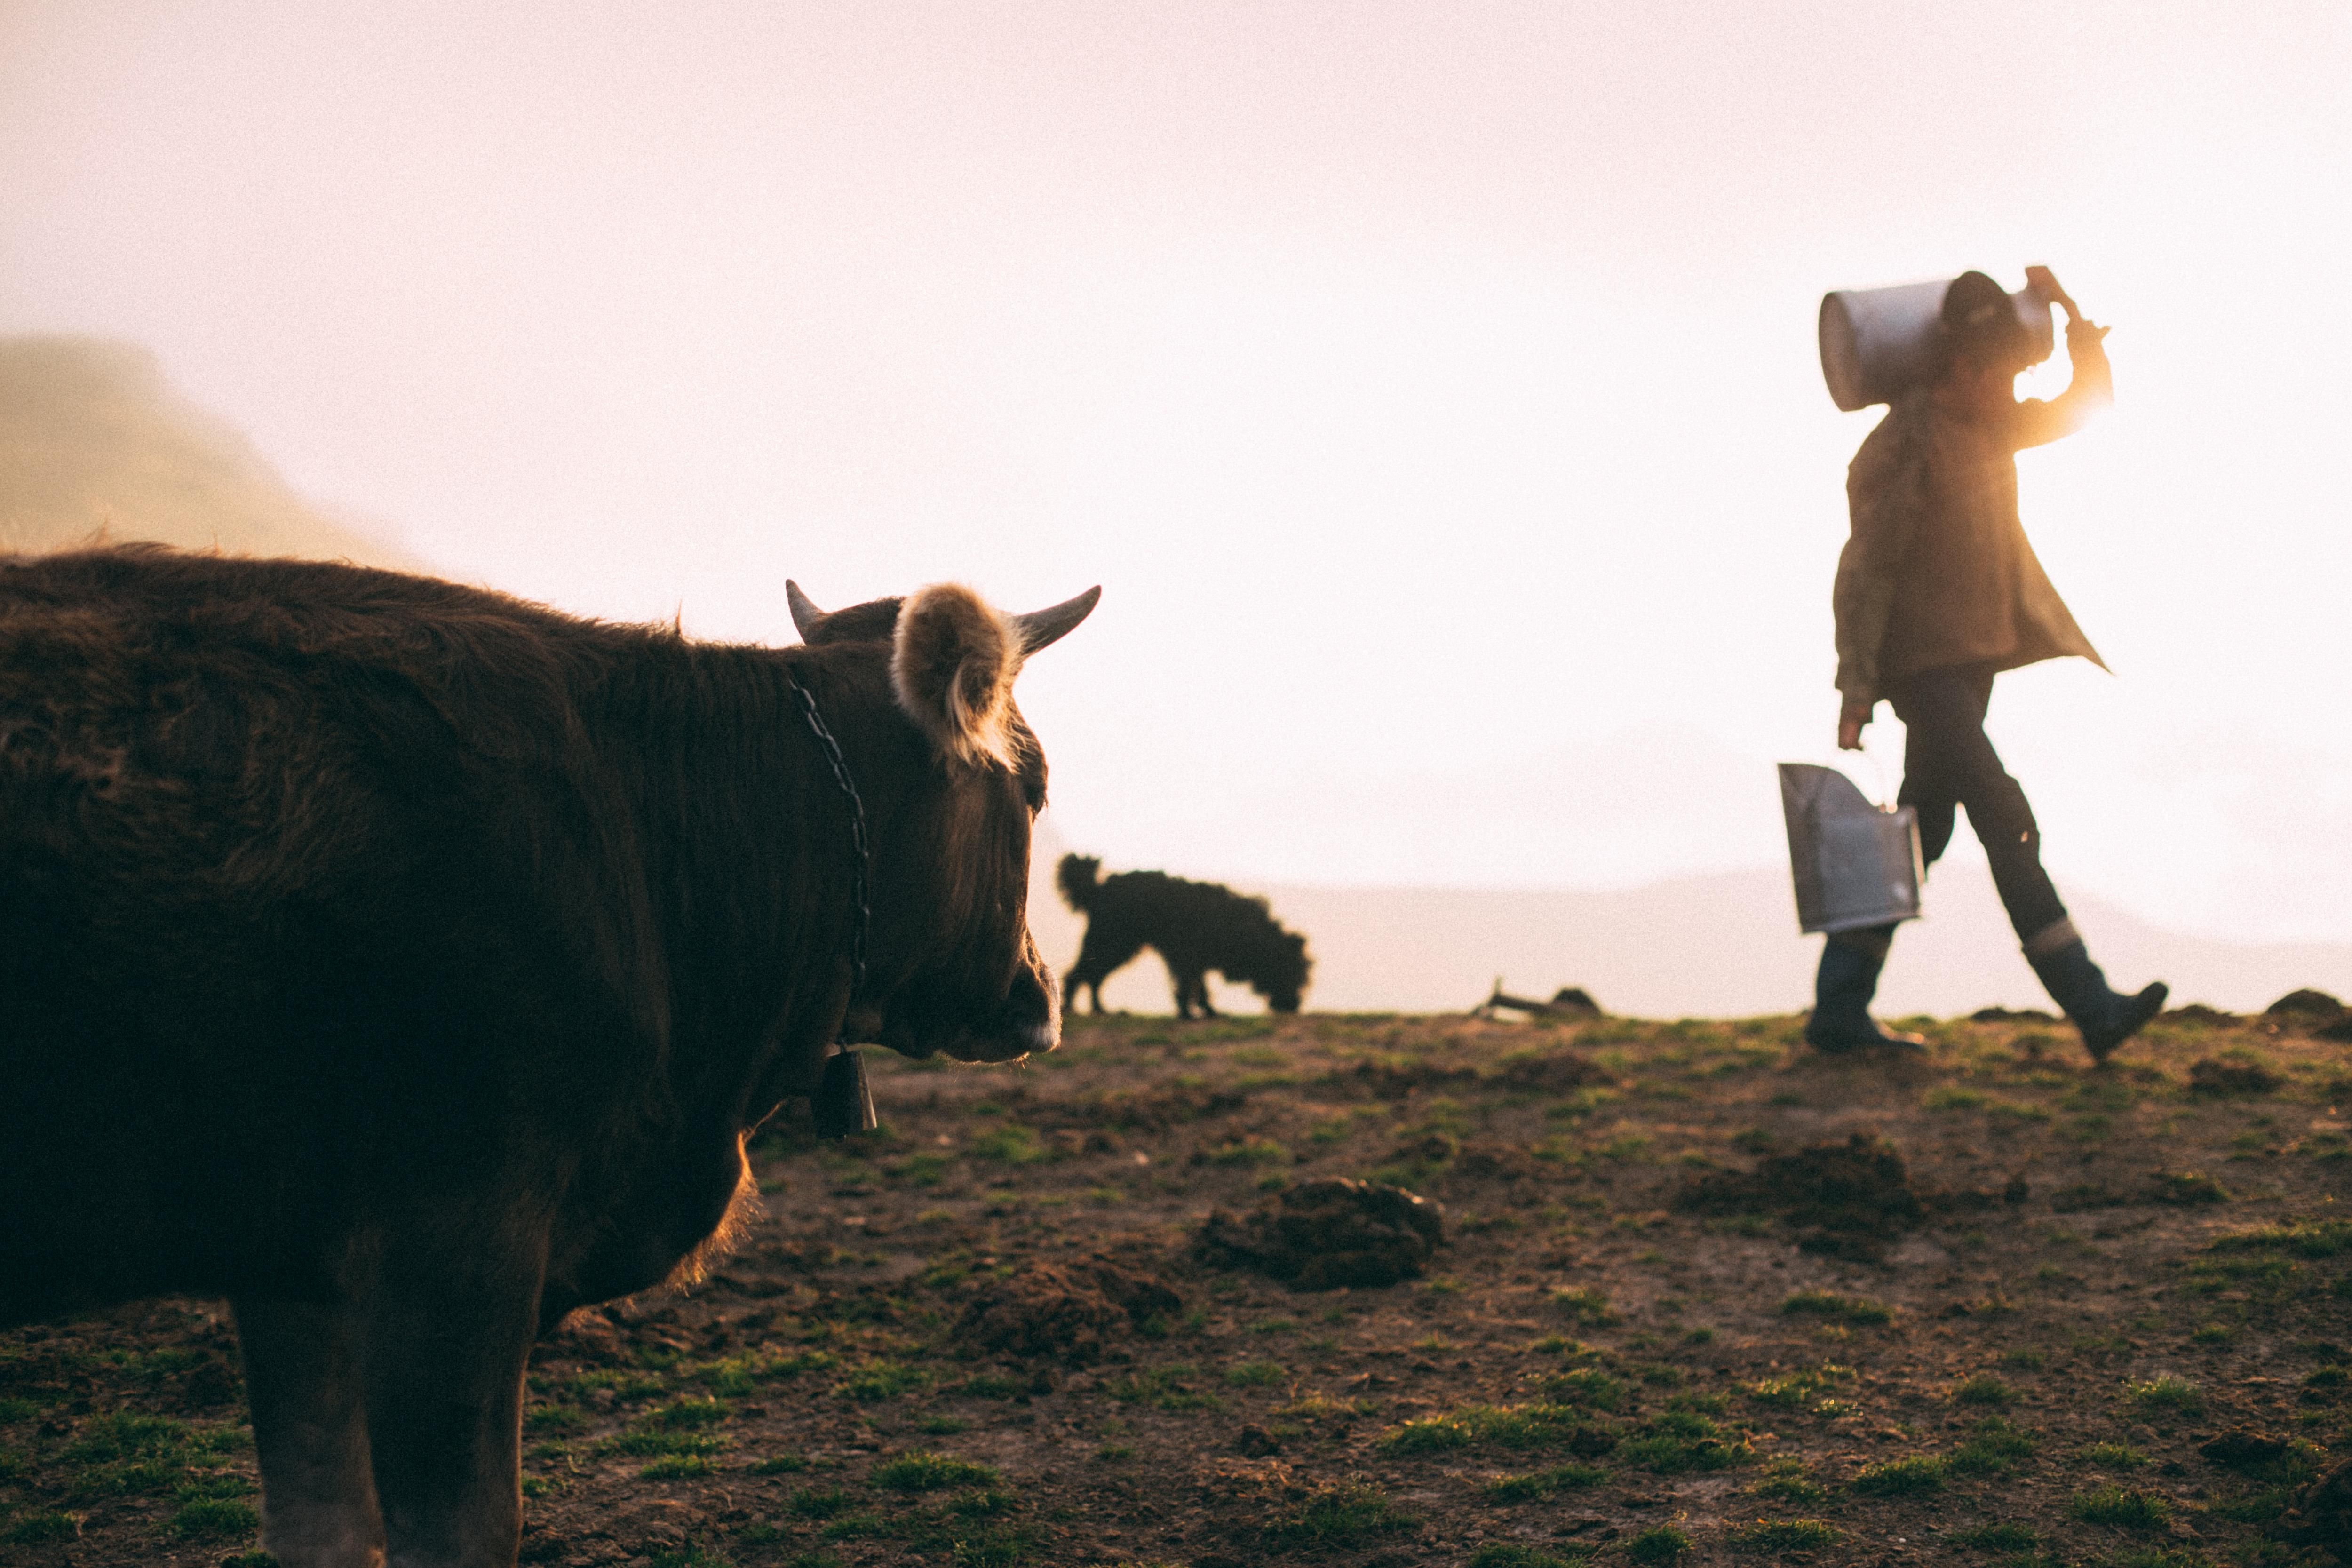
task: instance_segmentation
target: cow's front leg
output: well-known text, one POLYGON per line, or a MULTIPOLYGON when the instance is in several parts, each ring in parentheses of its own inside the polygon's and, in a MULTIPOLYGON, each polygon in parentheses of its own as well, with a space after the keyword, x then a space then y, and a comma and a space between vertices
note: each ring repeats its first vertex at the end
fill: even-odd
POLYGON ((389 1568, 511 1568, 520 1541, 520 1416, 524 1370, 537 1320, 538 1280, 453 1279, 435 1268, 450 1262, 446 1256, 408 1263, 394 1254, 386 1258, 367 1340, 367 1420, 375 1487, 383 1519, 389 1568))
POLYGON ((341 1305, 244 1297, 234 1302, 263 1488, 262 1546, 285 1568, 374 1568, 383 1561, 383 1535, 371 1472, 365 1415, 363 1366, 355 1316, 341 1305))

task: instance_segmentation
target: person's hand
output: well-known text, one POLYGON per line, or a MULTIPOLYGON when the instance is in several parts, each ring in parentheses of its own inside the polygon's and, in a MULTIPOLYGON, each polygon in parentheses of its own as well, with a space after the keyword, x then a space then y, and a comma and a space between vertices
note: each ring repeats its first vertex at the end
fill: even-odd
POLYGON ((2028 266, 2025 272, 2029 288, 2041 296, 2062 306, 2071 319, 2078 319, 2081 313, 2051 268, 2045 266, 2028 266))
POLYGON ((1842 707, 1838 728, 1838 748, 1846 751, 1863 751, 1862 731, 1871 721, 1872 707, 1848 703, 1842 707))

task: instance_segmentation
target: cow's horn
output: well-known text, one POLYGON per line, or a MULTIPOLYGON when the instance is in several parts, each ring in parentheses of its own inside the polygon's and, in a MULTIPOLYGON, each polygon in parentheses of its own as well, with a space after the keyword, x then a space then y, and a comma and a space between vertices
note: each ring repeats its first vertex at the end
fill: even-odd
POLYGON ((796 582, 788 579, 785 587, 790 614, 797 630, 805 641, 811 637, 817 624, 823 620, 825 615, 798 586, 796 582))
POLYGON ((1041 611, 1016 615, 1011 617, 1020 633, 1024 655, 1033 653, 1056 641, 1087 618, 1099 599, 1101 589, 1097 585, 1060 604, 1041 611))

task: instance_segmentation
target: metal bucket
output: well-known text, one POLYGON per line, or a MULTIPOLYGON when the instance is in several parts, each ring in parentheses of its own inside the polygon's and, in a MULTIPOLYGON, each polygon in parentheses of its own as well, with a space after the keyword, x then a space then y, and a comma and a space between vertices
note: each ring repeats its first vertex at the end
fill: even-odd
MULTIPOLYGON (((1893 399, 1927 378, 1935 370, 1944 295, 1949 279, 1875 289, 1834 291, 1823 296, 1819 317, 1818 332, 1823 375, 1837 407, 1848 412, 1893 399)), ((2048 357, 2055 345, 2050 300, 2030 287, 2011 296, 2034 345, 2034 363, 2048 357)))
POLYGON ((1778 765, 1801 930, 1807 933, 1844 931, 1916 919, 1921 913, 1922 867, 1916 813, 1911 807, 1881 808, 1869 801, 1846 775, 1831 767, 1785 763, 1778 765))

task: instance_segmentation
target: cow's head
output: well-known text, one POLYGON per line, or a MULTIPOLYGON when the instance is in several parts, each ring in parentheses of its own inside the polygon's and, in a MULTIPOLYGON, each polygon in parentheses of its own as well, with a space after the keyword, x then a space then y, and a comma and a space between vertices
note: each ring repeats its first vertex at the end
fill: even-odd
POLYGON ((887 667, 889 714, 877 744, 851 761, 871 819, 871 912, 867 979, 845 1020, 849 1038, 884 1045, 912 1057, 943 1054, 965 1061, 1003 1061, 1055 1047, 1060 1021, 1056 989, 1026 926, 1031 826, 1046 796, 1044 753, 1013 702, 1013 685, 1026 658, 1068 633, 1095 607, 1098 587, 1046 610, 1021 616, 996 611, 967 587, 947 584, 825 614, 791 583, 786 588, 794 623, 810 647, 863 644, 887 667))

